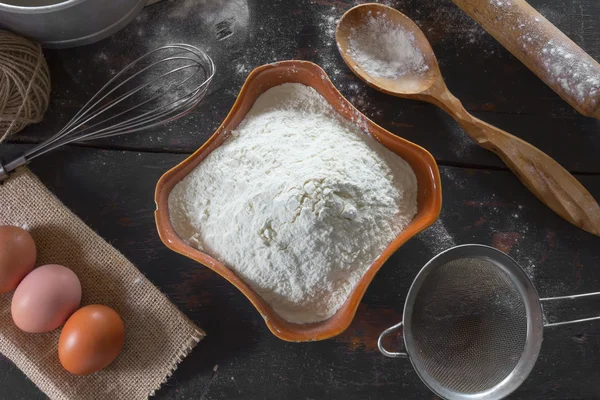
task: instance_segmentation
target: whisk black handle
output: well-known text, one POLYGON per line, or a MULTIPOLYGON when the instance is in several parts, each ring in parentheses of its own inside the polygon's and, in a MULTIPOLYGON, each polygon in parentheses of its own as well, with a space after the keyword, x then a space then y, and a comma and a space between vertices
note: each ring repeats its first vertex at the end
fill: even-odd
POLYGON ((0 163, 0 182, 4 182, 9 177, 9 173, 13 171, 17 168, 23 166, 27 164, 27 160, 24 156, 20 156, 20 157, 12 161, 5 165, 2 165, 1 161, 0 163))

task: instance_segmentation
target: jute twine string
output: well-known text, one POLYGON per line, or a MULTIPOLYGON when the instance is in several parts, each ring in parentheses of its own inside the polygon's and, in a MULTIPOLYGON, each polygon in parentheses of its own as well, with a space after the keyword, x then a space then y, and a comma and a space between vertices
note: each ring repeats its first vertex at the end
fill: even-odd
POLYGON ((4 141, 8 136, 21 130, 28 124, 40 122, 48 106, 50 93, 50 80, 48 67, 43 55, 40 45, 9 32, 0 30, 0 142, 4 141))

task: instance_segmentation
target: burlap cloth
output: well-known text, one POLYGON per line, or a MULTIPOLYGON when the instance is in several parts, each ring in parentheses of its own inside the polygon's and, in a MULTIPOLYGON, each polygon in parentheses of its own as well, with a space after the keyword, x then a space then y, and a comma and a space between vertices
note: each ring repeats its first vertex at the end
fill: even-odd
POLYGON ((0 352, 12 361, 45 393, 52 399, 124 399, 144 399, 153 394, 175 369, 177 365, 205 334, 192 323, 130 262, 69 210, 28 170, 22 169, 0 187, 0 225, 8 224, 22 226, 30 231, 36 243, 38 251, 37 265, 56 263, 70 267, 79 277, 83 292, 82 305, 97 303, 104 304, 116 310, 124 321, 126 333, 125 345, 121 354, 111 365, 102 371, 86 377, 74 376, 65 371, 58 360, 57 347, 60 329, 44 334, 30 334, 22 332, 13 324, 10 311, 12 292, 0 295, 0 352))

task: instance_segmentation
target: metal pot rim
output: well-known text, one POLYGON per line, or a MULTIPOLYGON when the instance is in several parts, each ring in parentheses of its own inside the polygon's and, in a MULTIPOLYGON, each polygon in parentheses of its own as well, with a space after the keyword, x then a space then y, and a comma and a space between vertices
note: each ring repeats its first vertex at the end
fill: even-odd
POLYGON ((4 3, 0 1, 0 11, 5 11, 18 14, 36 14, 53 12, 68 8, 83 2, 87 0, 66 0, 59 3, 51 5, 43 6, 38 6, 28 7, 11 5, 4 3))

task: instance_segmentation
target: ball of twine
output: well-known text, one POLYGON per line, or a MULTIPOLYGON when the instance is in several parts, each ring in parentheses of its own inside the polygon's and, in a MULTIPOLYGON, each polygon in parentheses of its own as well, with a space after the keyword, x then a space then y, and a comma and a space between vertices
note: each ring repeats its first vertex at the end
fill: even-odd
POLYGON ((10 135, 21 130, 28 124, 39 122, 48 106, 50 91, 50 84, 49 71, 40 46, 26 39, 6 31, 0 31, 0 143, 10 135))

